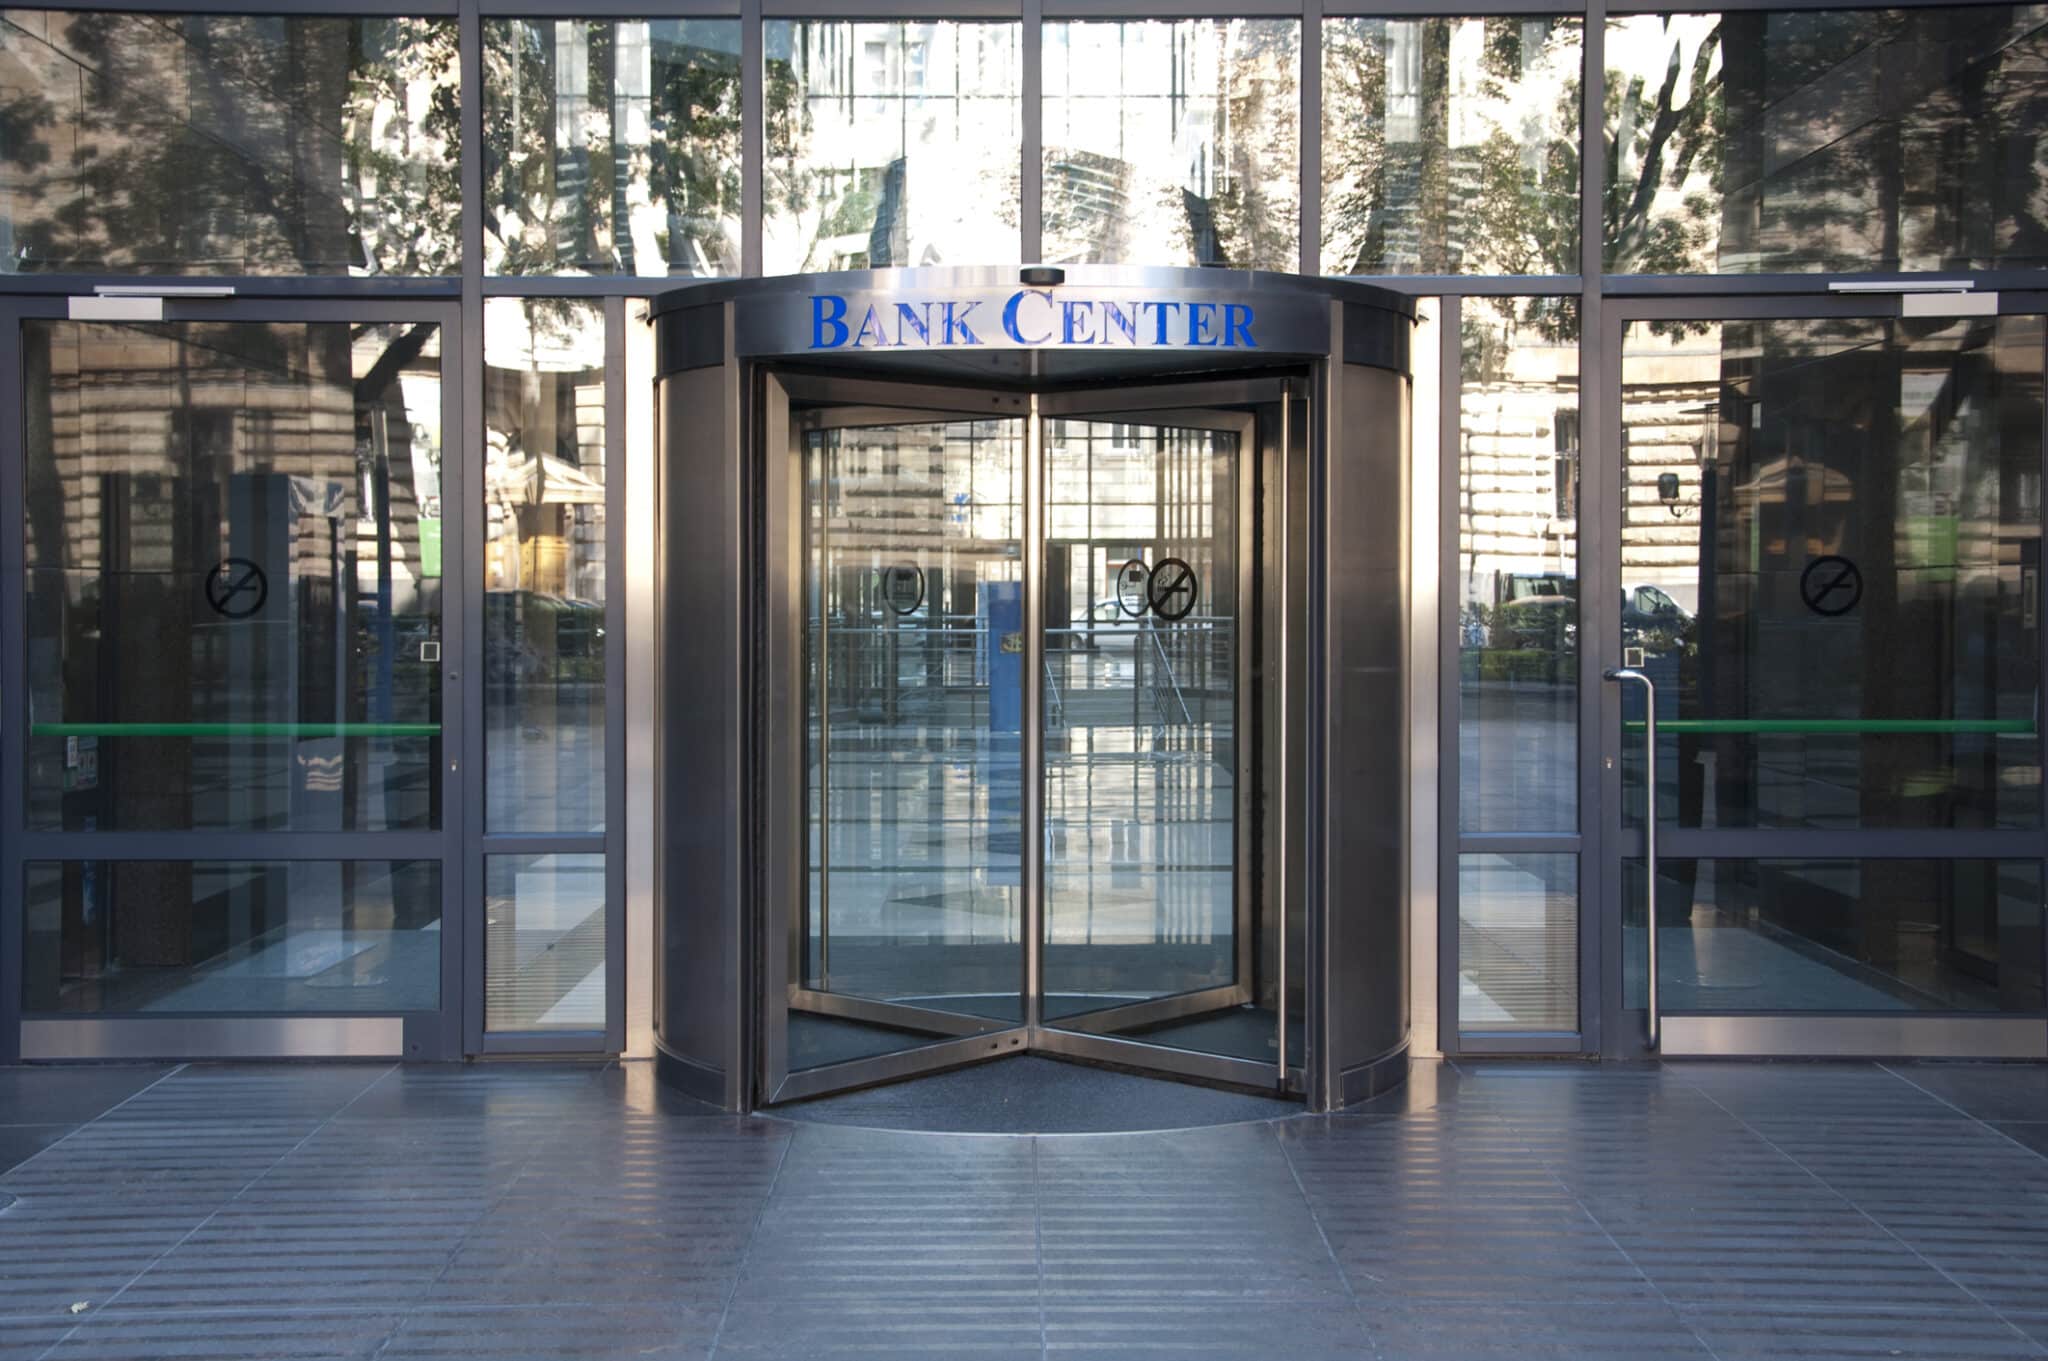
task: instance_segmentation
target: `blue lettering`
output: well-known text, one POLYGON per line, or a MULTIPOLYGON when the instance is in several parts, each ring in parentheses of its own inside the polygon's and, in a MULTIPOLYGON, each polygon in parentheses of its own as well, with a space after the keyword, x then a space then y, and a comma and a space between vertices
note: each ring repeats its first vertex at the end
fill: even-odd
POLYGON ((1253 310, 1250 306, 1238 304, 1224 304, 1223 309, 1224 336, 1222 344, 1226 347, 1258 348, 1251 334, 1250 328, 1253 317, 1253 310))
POLYGON ((1138 305, 1134 304, 1128 313, 1117 302, 1105 301, 1101 303, 1103 314, 1102 343, 1111 343, 1111 326, 1123 334, 1125 343, 1133 345, 1137 343, 1138 305))
POLYGON ((846 310, 845 297, 834 295, 814 295, 812 299, 813 307, 813 336, 811 348, 816 349, 838 348, 847 342, 849 334, 843 320, 846 310))
POLYGON ((891 344, 882 326, 881 320, 873 306, 869 306, 853 337, 852 348, 887 348, 891 344))
POLYGON ((1169 343, 1168 332, 1170 319, 1183 305, 1175 302, 1154 302, 1146 305, 1153 307, 1156 324, 1155 341, 1157 345, 1164 346, 1169 343))
POLYGON ((969 316, 981 303, 977 300, 961 306, 953 302, 942 303, 944 341, 945 345, 981 345, 981 341, 968 324, 969 316))
POLYGON ((1218 342, 1211 332, 1217 304, 1196 302, 1188 304, 1189 320, 1189 331, 1188 344, 1193 347, 1215 347, 1218 342))
POLYGON ((1046 291, 1026 289, 1013 294, 1005 304, 1002 323, 1005 331, 1012 341, 1020 345, 1037 345, 1050 341, 1050 332, 1034 337, 1027 337, 1021 330, 1020 314, 1023 301, 1028 297, 1039 297, 1051 305, 1051 295, 1046 291))
POLYGON ((922 345, 930 346, 929 321, 929 303, 908 304, 899 302, 896 306, 898 331, 897 342, 899 346, 907 344, 909 335, 914 332, 922 345))
POLYGON ((1092 321, 1094 302, 1078 300, 1066 300, 1061 303, 1062 319, 1062 343, 1066 345, 1087 344, 1094 343, 1095 338, 1088 328, 1092 321))

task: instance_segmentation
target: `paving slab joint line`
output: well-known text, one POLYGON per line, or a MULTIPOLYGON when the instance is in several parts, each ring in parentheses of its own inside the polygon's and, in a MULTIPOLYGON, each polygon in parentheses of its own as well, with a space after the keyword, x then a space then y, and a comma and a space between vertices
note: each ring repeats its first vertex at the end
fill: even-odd
POLYGON ((1926 1095, 2030 1155, 2048 1161, 2048 1151, 2036 1149, 2018 1140, 1991 1122, 1964 1109, 1946 1098, 1914 1081, 1910 1077, 1887 1064, 1879 1062, 1876 1067, 1926 1095))
MULTIPOLYGON (((1279 1122, 1269 1122, 1268 1128, 1295 1185, 1311 1221, 1352 1307, 1352 1315, 1374 1357, 1385 1357, 1379 1341, 1367 1325, 1367 1311, 1352 1282, 1348 1271, 1335 1251, 1321 1217, 1279 1130, 1279 1122)), ((1367 1273, 1368 1279, 1378 1280, 1367 1273)))
POLYGON ((715 1360, 737 1291, 745 1276, 760 1229, 800 1130, 792 1130, 789 1137, 785 1139, 773 1173, 757 1208, 728 1285, 710 1345, 706 1353, 706 1361, 715 1360))
MULTIPOLYGON (((389 1065, 387 1069, 362 1087, 347 1102, 324 1117, 303 1137, 247 1181, 230 1197, 219 1204, 175 1242, 154 1257, 103 1302, 74 1324, 41 1354, 39 1361, 46 1361, 68 1343, 91 1319, 110 1307, 138 1281, 188 1242, 230 1206, 313 1139, 338 1116, 385 1077, 397 1065, 389 1065)), ((181 1064, 175 1069, 127 1099, 133 1100, 190 1065, 181 1064)), ((102 1114, 101 1118, 128 1103, 124 1100, 102 1114)))
MULTIPOLYGON (((488 1219, 504 1205, 531 1167, 546 1142, 546 1131, 540 1131, 533 1137, 518 1165, 506 1179, 502 1188, 486 1207, 480 1212, 449 1247, 439 1269, 422 1289, 415 1306, 400 1309, 391 1327, 370 1357, 370 1361, 382 1358, 410 1319, 434 1288, 444 1280, 458 1257, 488 1219)), ((384 1079, 380 1076, 372 1088, 384 1079)))
POLYGON ((51 1152, 79 1133, 152 1090, 190 1066, 186 1063, 177 1063, 166 1072, 100 1113, 81 1123, 51 1143, 14 1166, 8 1172, 17 1171, 51 1152))
MULTIPOLYGON (((1844 1192, 1702 1087, 1691 1084, 1718 1108, 1735 1120, 1774 1152, 1856 1213, 1918 1261, 1950 1284, 2033 1349, 2036 1355, 2048 1356, 2048 1348, 1947 1270, 1935 1262, 1844 1192)), ((1874 1066, 1896 1078, 1900 1075, 1875 1063, 1874 1066)), ((1908 1085, 1918 1087, 1905 1079, 1898 1079, 1908 1085)))
POLYGON ((1042 1358, 1050 1357, 1049 1336, 1046 1306, 1046 1273, 1043 1234, 1043 1191, 1040 1173, 1040 1142, 1035 1136, 1031 1143, 1033 1204, 1034 1254, 1040 1352, 1042 1358))

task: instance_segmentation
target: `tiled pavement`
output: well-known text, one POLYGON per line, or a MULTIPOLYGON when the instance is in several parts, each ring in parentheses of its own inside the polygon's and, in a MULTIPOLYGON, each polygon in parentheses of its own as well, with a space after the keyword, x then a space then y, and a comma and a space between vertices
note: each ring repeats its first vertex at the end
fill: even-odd
POLYGON ((724 1117, 664 1092, 645 1068, 220 1067, 0 1070, 0 1242, 0 1358, 703 1358, 1497 1358, 2048 1358, 2048 1066, 1721 1065, 1421 1067, 1408 1090, 1363 1112, 1140 1134, 995 1138, 724 1117))

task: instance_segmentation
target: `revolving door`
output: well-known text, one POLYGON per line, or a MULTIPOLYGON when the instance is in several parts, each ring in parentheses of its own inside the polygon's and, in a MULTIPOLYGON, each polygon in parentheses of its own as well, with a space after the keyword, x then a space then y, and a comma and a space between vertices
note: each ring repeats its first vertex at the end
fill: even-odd
MULTIPOLYGON (((1293 280, 1211 303, 1258 352, 1190 355, 1186 348, 916 347, 900 328, 870 353, 784 353, 767 342, 777 286, 811 300, 812 341, 873 322, 875 289, 952 327, 939 294, 977 281, 926 271, 687 288, 663 303, 662 984, 656 1016, 664 1075, 730 1107, 773 1104, 1030 1052, 1341 1105, 1405 1072, 1402 828, 1402 468, 1407 406, 1404 316, 1391 300, 1337 298, 1293 280), (1338 405, 1351 413, 1341 470, 1325 455, 1338 405)), ((1013 341, 1061 335, 1010 319, 1072 310, 1064 287, 989 298, 1013 341)), ((1141 301, 1087 283, 1100 336, 1141 301)))

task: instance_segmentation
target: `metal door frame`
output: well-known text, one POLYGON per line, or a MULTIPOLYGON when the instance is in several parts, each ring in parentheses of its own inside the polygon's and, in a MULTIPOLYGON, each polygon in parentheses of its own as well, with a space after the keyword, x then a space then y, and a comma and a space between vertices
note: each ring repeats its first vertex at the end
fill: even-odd
MULTIPOLYGON (((1305 1060, 1297 1058, 1282 1085, 1273 1065, 1045 1025, 1042 1014, 1044 921, 1044 593, 1047 472, 1043 423, 1064 416, 1241 431, 1235 476, 1240 621, 1258 611, 1253 532, 1263 457, 1257 412, 1208 409, 1270 403, 1285 412, 1290 392, 1284 379, 1250 378, 1033 393, 990 387, 960 388, 766 368, 755 382, 764 501, 761 659, 766 710, 760 746, 767 776, 759 834, 767 867, 758 963, 760 1046, 756 1077, 762 1104, 774 1104, 1034 1051, 1228 1084, 1301 1092, 1305 1060), (1024 587, 1022 908, 1019 990, 1025 1020, 1019 1026, 796 987, 795 923, 805 910, 808 874, 802 663, 805 513, 793 401, 830 406, 804 428, 842 428, 946 419, 1021 419, 1024 423, 1022 565, 1024 587), (795 999, 820 1012, 934 1031, 931 1042, 888 1054, 790 1072, 786 1013, 795 999)), ((1238 982, 1223 989, 1137 1003, 1120 1011, 1203 998, 1205 1011, 1251 995, 1251 811, 1263 787, 1259 779, 1272 764, 1248 742, 1240 742, 1234 819, 1238 982)), ((1240 732, 1255 732, 1248 623, 1240 622, 1235 703, 1240 732)), ((1282 542, 1276 568, 1300 547, 1282 542)), ((1288 1022, 1283 992, 1275 1024, 1288 1022)))
MULTIPOLYGON (((2048 1057, 2048 1026, 2039 1014, 1935 1012, 1664 1012, 1661 1047, 1648 1044, 1649 1013, 1643 1005, 1627 1006, 1624 998, 1623 865, 1644 855, 1645 829, 1624 824, 1622 686, 1603 680, 1602 671, 1624 664, 1617 601, 1623 588, 1621 559, 1625 490, 1622 484, 1623 347, 1630 324, 1645 321, 1895 320, 1902 315, 1901 293, 1743 297, 1608 296, 1588 360, 1599 369, 1596 428, 1581 475, 1582 514, 1592 530, 1580 551, 1581 599, 1598 605, 1581 613, 1581 712, 1585 718, 1580 749, 1595 761, 1598 809, 1581 815, 1595 872, 1582 876, 1582 911, 1596 916, 1600 989, 1597 1013, 1607 1019, 1598 1039, 1604 1057, 1630 1059, 1687 1054, 1906 1057, 1915 1056, 2048 1057)), ((2048 859, 2048 819, 2033 829, 1847 829, 1843 830, 1658 828, 1659 854, 1678 858, 1949 859, 2048 859)), ((2048 311, 2048 293, 2008 293, 1998 297, 1998 316, 2035 315, 2048 311)), ((2048 628, 2042 628, 2037 666, 2048 677, 2048 628)), ((2048 474, 2048 420, 2043 421, 2043 471, 2048 474)))
POLYGON ((12 298, 0 304, 0 410, 13 414, 0 423, 0 485, 12 493, 0 518, 0 749, 0 1063, 28 1059, 308 1057, 370 1056, 445 1061, 461 1057, 465 1006, 464 953, 471 915, 463 842, 467 800, 459 767, 468 728, 461 669, 465 651, 471 444, 462 418, 467 335, 454 300, 297 300, 289 298, 165 299, 165 323, 436 323, 440 331, 443 532, 440 799, 438 828, 414 831, 27 831, 23 734, 27 686, 25 528, 21 496, 26 466, 22 323, 69 319, 68 297, 12 298), (27 863, 53 860, 402 860, 434 860, 440 865, 440 967, 438 1007, 410 1012, 211 1012, 24 1015, 22 961, 27 863))

